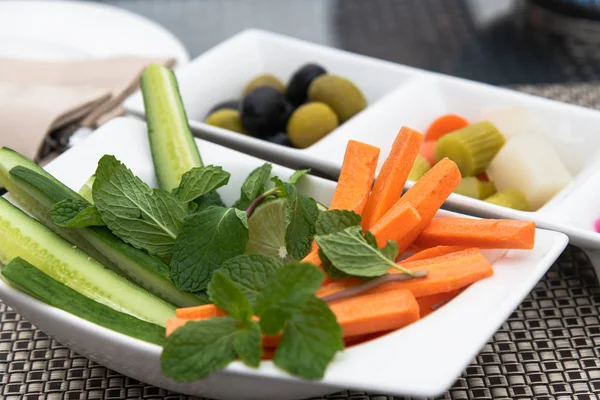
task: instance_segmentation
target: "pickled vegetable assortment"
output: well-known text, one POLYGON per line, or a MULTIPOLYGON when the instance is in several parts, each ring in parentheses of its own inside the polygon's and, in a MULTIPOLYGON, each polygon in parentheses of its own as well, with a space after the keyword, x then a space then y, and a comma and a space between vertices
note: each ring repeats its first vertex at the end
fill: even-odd
POLYGON ((324 67, 309 62, 297 70, 291 77, 286 86, 278 77, 270 73, 260 74, 249 81, 241 92, 242 98, 226 100, 212 107, 205 119, 205 123, 235 132, 252 136, 278 144, 302 149, 312 145, 327 135, 341 124, 367 107, 366 98, 358 87, 347 78, 329 73, 324 67))
POLYGON ((533 117, 524 109, 517 107, 488 111, 479 122, 470 122, 461 116, 454 114, 443 115, 434 120, 426 131, 420 153, 413 166, 409 179, 416 181, 437 162, 445 158, 453 160, 459 168, 463 179, 459 186, 455 189, 456 193, 498 205, 523 211, 534 211, 539 209, 574 179, 555 150, 540 134, 541 130, 533 117))

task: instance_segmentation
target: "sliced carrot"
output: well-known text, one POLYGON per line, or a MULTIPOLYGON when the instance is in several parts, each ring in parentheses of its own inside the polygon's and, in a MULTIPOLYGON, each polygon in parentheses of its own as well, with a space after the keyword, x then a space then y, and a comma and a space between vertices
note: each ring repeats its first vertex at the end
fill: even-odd
POLYGON ((413 255, 399 262, 399 264, 420 260, 424 260, 445 255, 463 250, 464 250, 468 247, 462 246, 450 246, 452 245, 444 246, 440 245, 440 246, 433 247, 420 251, 413 255))
POLYGON ((173 333, 176 329, 184 325, 192 319, 182 318, 168 318, 166 324, 166 335, 167 337, 173 333))
POLYGON ((402 191, 415 159, 423 142, 423 134, 407 127, 402 127, 393 143, 391 151, 389 155, 386 159, 376 180, 363 213, 362 225, 364 230, 369 230, 401 196, 402 191))
MULTIPOLYGON (((421 219, 420 223, 401 238, 394 238, 398 244, 400 253, 406 250, 431 221, 440 207, 461 181, 460 171, 455 163, 447 158, 444 158, 430 170, 404 194, 373 228, 372 231, 390 232, 377 225, 382 225, 388 223, 389 219, 398 214, 401 209, 408 203, 412 205, 417 211, 421 219)), ((385 241, 391 239, 382 234, 376 239, 385 241)))
POLYGON ((226 315, 226 312, 213 304, 208 304, 204 305, 190 307, 180 308, 176 309, 176 315, 178 318, 193 319, 200 319, 209 318, 213 317, 226 315))
POLYGON ((418 248, 426 248, 441 245, 455 245, 481 248, 486 249, 533 249, 535 240, 535 223, 526 221, 494 219, 448 218, 436 218, 423 230, 414 243, 418 248))
POLYGON ((459 289, 449 292, 436 294, 434 295, 422 297, 417 299, 420 309, 420 318, 424 318, 426 316, 430 314, 451 300, 463 291, 465 289, 459 289))
POLYGON ((426 140, 436 140, 447 134, 459 129, 460 129, 469 125, 469 122, 464 118, 455 114, 447 114, 441 116, 435 120, 433 122, 426 131, 425 136, 426 140))
POLYGON ((338 182, 329 209, 341 209, 352 210, 359 214, 362 214, 372 187, 378 160, 380 148, 361 142, 350 140, 348 143, 338 182))
POLYGON ((435 150, 437 142, 438 141, 432 140, 426 140, 421 147, 420 152, 420 153, 432 166, 436 164, 435 154, 435 150))
MULTIPOLYGON (((442 293, 450 292, 461 288, 493 274, 492 267, 478 249, 473 248, 434 258, 399 264, 403 267, 412 270, 428 270, 427 277, 403 281, 392 281, 373 288, 364 293, 369 293, 409 289, 416 298, 442 293)), ((355 287, 363 282, 357 279, 353 278, 346 280, 334 281, 320 288, 316 295, 322 297, 355 287)), ((389 273, 399 273, 397 269, 391 269, 389 273)))
POLYGON ((384 246, 388 240, 398 241, 411 232, 420 224, 421 218, 416 209, 409 203, 404 203, 390 212, 386 213, 371 230, 377 239, 378 245, 380 247, 384 246))

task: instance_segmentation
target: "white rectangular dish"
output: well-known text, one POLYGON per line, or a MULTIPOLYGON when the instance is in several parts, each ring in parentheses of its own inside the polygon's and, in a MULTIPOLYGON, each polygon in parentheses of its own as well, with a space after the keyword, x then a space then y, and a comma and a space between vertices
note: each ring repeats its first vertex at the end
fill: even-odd
MULTIPOLYGON (((181 385, 163 376, 160 371, 160 347, 119 334, 44 304, 0 281, 0 298, 40 329, 77 352, 107 367, 144 382, 183 393, 220 399, 298 399, 330 393, 343 389, 358 389, 398 395, 436 396, 448 389, 486 342, 535 285, 561 253, 568 241, 564 234, 537 229, 535 248, 530 251, 509 251, 494 263, 494 275, 472 285, 456 298, 436 312, 405 328, 369 342, 352 347, 339 354, 329 368, 323 381, 305 381, 294 378, 279 370, 269 361, 263 361, 259 369, 251 369, 238 362, 204 380, 181 385)), ((133 119, 119 118, 105 125, 87 140, 63 154, 47 166, 48 171, 71 188, 78 189, 95 170, 98 160, 105 154, 113 154, 150 185, 156 185, 145 124, 133 119)), ((265 161, 215 144, 197 140, 205 164, 219 165, 232 174, 230 183, 220 191, 225 202, 229 204, 238 197, 240 185, 249 171, 260 165, 265 161)), ((312 176, 301 183, 300 190, 326 205, 331 199, 336 183, 312 176)), ((273 164, 273 173, 287 179, 292 170, 273 164)))
MULTIPOLYGON (((448 113, 456 113, 475 123, 488 111, 513 106, 523 107, 543 124, 541 132, 550 145, 556 150, 575 180, 538 211, 532 212, 517 211, 456 194, 450 195, 445 207, 458 212, 484 217, 524 219, 536 222, 540 227, 559 231, 568 235, 571 243, 585 249, 600 273, 600 235, 594 231, 594 221, 600 217, 600 205, 596 200, 600 193, 600 112, 510 90, 421 70, 318 45, 264 31, 247 30, 222 43, 176 71, 192 130, 199 137, 294 168, 311 167, 333 177, 339 173, 347 140, 353 139, 376 145, 382 149, 379 162, 381 166, 400 127, 407 126, 423 132, 436 117, 448 113), (211 106, 232 97, 238 97, 246 82, 258 74, 269 72, 286 81, 295 69, 307 62, 318 62, 333 73, 348 77, 366 94, 368 107, 307 149, 294 149, 202 123, 211 106)), ((143 101, 139 93, 128 99, 125 106, 128 111, 137 115, 144 115, 143 101)))

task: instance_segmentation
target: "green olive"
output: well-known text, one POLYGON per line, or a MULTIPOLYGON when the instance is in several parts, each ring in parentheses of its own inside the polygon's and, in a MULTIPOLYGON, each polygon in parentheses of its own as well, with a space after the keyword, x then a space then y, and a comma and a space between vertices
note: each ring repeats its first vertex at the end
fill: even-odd
POLYGON ((337 115, 340 122, 344 122, 359 112, 366 108, 367 102, 362 92, 348 79, 338 76, 330 74, 323 74, 314 79, 309 88, 308 93, 308 97, 310 101, 319 102, 323 102, 333 109, 337 115))
POLYGON ((276 89, 281 93, 285 93, 285 86, 279 78, 272 74, 262 74, 257 76, 247 83, 243 91, 243 96, 247 95, 255 89, 259 87, 266 86, 272 87, 276 89))
POLYGON ((306 148, 312 145, 338 127, 338 118, 334 111, 326 104, 319 102, 314 102, 305 104, 296 109, 289 119, 287 126, 287 131, 290 141, 295 148, 306 148))
POLYGON ((247 133, 242 124, 239 111, 231 109, 221 109, 214 112, 207 117, 205 121, 207 124, 229 130, 245 134, 247 133))

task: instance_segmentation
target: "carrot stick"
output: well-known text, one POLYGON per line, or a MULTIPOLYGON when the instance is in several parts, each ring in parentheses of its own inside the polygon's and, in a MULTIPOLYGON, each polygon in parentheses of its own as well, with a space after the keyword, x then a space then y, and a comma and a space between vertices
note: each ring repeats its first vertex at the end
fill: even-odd
POLYGON ((421 147, 420 152, 420 153, 432 166, 436 164, 435 154, 435 150, 437 142, 438 141, 432 140, 426 140, 421 147))
POLYGON ((452 245, 444 246, 440 245, 440 246, 433 247, 420 251, 413 255, 405 259, 398 263, 399 264, 420 260, 429 259, 441 256, 467 249, 465 246, 450 246, 452 245))
POLYGON ((529 221, 458 218, 438 218, 433 220, 421 233, 414 243, 418 248, 427 248, 442 245, 455 245, 481 248, 486 249, 533 249, 535 240, 535 223, 529 221))
POLYGON ((415 229, 421 223, 421 217, 415 208, 409 203, 404 203, 390 212, 386 213, 371 230, 377 239, 378 246, 382 247, 386 244, 387 240, 391 240, 398 241, 415 229))
POLYGON ((386 232, 377 237, 378 241, 385 241, 393 238, 385 236, 391 232, 382 225, 389 224, 390 219, 400 211, 408 203, 412 205, 417 211, 421 219, 418 225, 401 237, 395 236, 394 238, 398 245, 400 253, 406 250, 431 221, 440 207, 461 181, 460 171, 455 163, 447 158, 444 158, 430 170, 403 195, 372 229, 373 232, 386 232))
POLYGON ((426 131, 425 136, 426 140, 436 140, 447 134, 464 127, 470 124, 468 121, 462 117, 454 114, 447 114, 440 117, 433 121, 433 122, 426 131))
POLYGON ((380 150, 379 148, 368 144, 352 140, 349 140, 347 146, 338 182, 329 209, 341 209, 352 210, 361 215, 367 202, 373 183, 380 150))
POLYGON ((434 295, 422 297, 417 299, 419 305, 420 311, 420 318, 423 318, 436 310, 461 293, 463 289, 460 289, 449 292, 436 294, 434 295))
POLYGON ((386 159, 376 180, 363 213, 362 225, 364 230, 369 230, 401 196, 404 185, 410 172, 415 159, 423 142, 423 135, 420 133, 407 127, 402 127, 393 143, 391 151, 389 155, 386 159))
MULTIPOLYGON (((469 249, 453 253, 444 256, 400 264, 405 268, 412 270, 428 270, 427 277, 402 281, 394 281, 369 289, 364 293, 369 293, 407 289, 411 290, 416 298, 453 291, 461 288, 493 274, 491 266, 478 249, 469 249)), ((361 285, 363 281, 354 278, 345 280, 334 281, 320 288, 317 292, 317 296, 322 297, 361 285)), ((391 269, 389 273, 398 273, 396 269, 391 269)))
POLYGON ((176 315, 178 318, 193 319, 201 319, 214 317, 219 316, 223 316, 227 313, 213 304, 207 304, 205 305, 196 306, 190 307, 180 308, 176 309, 176 315))
POLYGON ((184 325, 192 319, 180 318, 168 318, 166 324, 166 335, 167 337, 173 333, 176 329, 184 325))

